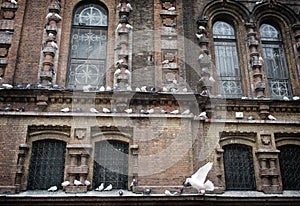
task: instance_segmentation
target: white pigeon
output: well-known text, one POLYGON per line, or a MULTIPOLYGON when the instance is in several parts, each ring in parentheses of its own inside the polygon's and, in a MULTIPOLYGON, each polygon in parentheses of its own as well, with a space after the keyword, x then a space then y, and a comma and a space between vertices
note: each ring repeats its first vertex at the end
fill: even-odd
POLYGON ((50 13, 49 13, 46 15, 46 19, 50 18, 53 14, 51 11, 50 13))
POLYGON ((47 190, 51 192, 57 191, 58 187, 57 189, 57 186, 52 186, 47 190))
POLYGON ((54 16, 61 20, 63 18, 58 14, 57 13, 53 14, 56 15, 54 16))
POLYGON ((291 100, 286 96, 285 97, 284 95, 283 100, 287 101, 291 100))
POLYGON ((97 191, 102 191, 104 188, 104 183, 101 183, 100 186, 95 189, 97 191))
POLYGON ((128 109, 123 110, 128 114, 131 114, 133 110, 130 108, 128 109))
POLYGON ((75 179, 74 181, 74 185, 77 186, 83 185, 82 182, 79 181, 75 179))
POLYGON ((146 111, 146 112, 150 114, 153 114, 154 113, 154 109, 152 108, 146 111))
POLYGON ((58 48, 57 44, 53 41, 51 41, 51 45, 54 49, 58 49, 58 48))
POLYGON ((12 89, 14 87, 12 85, 4 83, 3 85, 2 83, 2 87, 4 87, 6 89, 12 89))
POLYGON ((207 177, 208 172, 211 170, 213 164, 212 162, 208 162, 203 166, 199 168, 197 172, 193 174, 190 178, 187 178, 184 184, 185 186, 190 185, 194 188, 201 194, 205 194, 206 191, 213 191, 214 189, 214 184, 209 180, 205 181, 207 177))
POLYGON ((173 196, 177 194, 177 192, 172 193, 168 190, 164 190, 166 191, 164 192, 166 196, 173 196))
POLYGON ((190 114, 190 110, 188 109, 187 109, 181 113, 183 114, 181 115, 186 115, 190 114))
POLYGON ((133 28, 130 24, 126 24, 126 28, 130 30, 134 29, 133 28))
POLYGON ((141 92, 141 89, 137 87, 136 87, 135 91, 137 92, 141 92))
POLYGON ((127 3, 126 6, 129 10, 133 10, 133 9, 130 3, 127 3))
POLYGON ((70 182, 69 181, 65 181, 60 184, 62 185, 60 186, 65 187, 70 185, 70 182))
POLYGON ((274 121, 278 120, 272 115, 268 115, 268 119, 274 121))
POLYGON ((203 119, 208 119, 206 112, 204 111, 205 112, 201 112, 199 115, 200 118, 203 119))
POLYGON ((84 183, 84 185, 88 186, 92 184, 91 183, 89 180, 85 180, 84 183))
POLYGON ((105 91, 105 87, 103 86, 101 86, 99 90, 101 92, 105 91))
POLYGON ((64 108, 59 111, 64 112, 66 112, 64 113, 70 112, 70 108, 69 107, 65 107, 67 108, 64 108))
POLYGON ((169 60, 167 59, 163 61, 162 60, 162 64, 168 64, 169 62, 169 60))
POLYGON ((198 39, 200 39, 204 37, 204 35, 203 34, 199 34, 197 33, 195 34, 198 39))
POLYGON ((300 98, 299 96, 295 96, 294 95, 293 100, 299 100, 300 98))
POLYGON ((111 91, 113 89, 109 86, 107 86, 106 89, 106 91, 111 91))
POLYGON ((141 88, 141 92, 147 92, 147 86, 142 86, 141 88))
POLYGON ((16 5, 17 5, 17 1, 15 0, 10 0, 10 2, 16 5))
POLYGON ((177 109, 172 111, 171 110, 170 114, 179 114, 179 110, 177 109))
POLYGON ((108 185, 104 190, 104 191, 108 191, 112 190, 112 184, 108 185))
POLYGON ((90 112, 95 113, 99 113, 99 111, 98 110, 94 108, 90 108, 90 112))
POLYGON ((168 8, 168 11, 175 11, 177 9, 175 7, 172 7, 168 8))
POLYGON ((104 113, 111 113, 111 111, 107 108, 104 107, 102 110, 104 113))

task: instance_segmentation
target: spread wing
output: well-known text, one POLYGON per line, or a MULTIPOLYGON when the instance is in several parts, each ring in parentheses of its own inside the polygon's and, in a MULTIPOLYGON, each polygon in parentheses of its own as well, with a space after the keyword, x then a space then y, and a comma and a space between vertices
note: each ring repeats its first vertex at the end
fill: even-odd
POLYGON ((200 183, 204 184, 206 178, 208 173, 211 169, 213 164, 212 162, 209 162, 207 163, 203 166, 199 168, 197 172, 192 175, 191 178, 196 180, 200 183))

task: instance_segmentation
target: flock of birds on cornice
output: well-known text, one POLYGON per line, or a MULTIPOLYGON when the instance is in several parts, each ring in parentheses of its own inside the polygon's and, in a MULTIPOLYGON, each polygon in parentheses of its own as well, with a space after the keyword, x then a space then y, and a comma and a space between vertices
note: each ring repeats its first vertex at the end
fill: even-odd
MULTIPOLYGON (((212 162, 207 162, 207 163, 199 168, 194 174, 189 177, 184 181, 183 186, 179 191, 171 191, 166 189, 164 192, 165 197, 166 196, 172 196, 181 195, 183 191, 184 187, 190 187, 190 186, 195 189, 198 193, 198 194, 203 195, 208 191, 212 192, 215 188, 214 184, 209 180, 208 181, 207 176, 209 172, 212 168, 213 164, 212 162)), ((93 190, 95 191, 102 192, 107 191, 111 191, 114 189, 112 184, 108 183, 105 185, 103 182, 93 190)), ((85 186, 90 187, 91 183, 88 179, 83 182, 80 181, 75 179, 73 183, 74 186, 85 186)), ((70 181, 67 180, 61 183, 61 185, 63 188, 67 187, 71 185, 70 181)), ((130 185, 130 190, 132 190, 134 186, 138 186, 136 179, 133 179, 130 185)), ((143 192, 144 195, 151 195, 152 191, 151 188, 146 188, 143 192)), ((51 186, 48 190, 50 192, 54 192, 58 191, 58 186, 54 185, 55 186, 51 186)), ((118 190, 118 193, 121 197, 124 193, 124 192, 122 189, 118 190)))

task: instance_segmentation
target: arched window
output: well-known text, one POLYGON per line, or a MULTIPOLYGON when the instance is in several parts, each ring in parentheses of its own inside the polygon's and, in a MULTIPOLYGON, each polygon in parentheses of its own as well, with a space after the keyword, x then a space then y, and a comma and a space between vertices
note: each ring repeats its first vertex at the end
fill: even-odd
POLYGON ((216 21, 213 26, 213 33, 214 43, 215 59, 216 69, 218 84, 219 94, 220 94, 228 98, 238 98, 242 96, 241 74, 240 73, 239 63, 237 50, 237 46, 234 28, 229 24, 225 22, 221 21, 216 21))
POLYGON ((240 144, 231 144, 223 146, 224 152, 224 162, 225 174, 226 190, 255 190, 255 178, 253 158, 252 147, 240 144))
POLYGON ((274 99, 281 99, 285 96, 290 97, 291 95, 291 88, 288 68, 287 66, 285 52, 283 47, 283 43, 280 32, 273 26, 269 24, 262 24, 260 27, 260 34, 262 43, 263 55, 266 72, 267 77, 270 90, 270 97, 274 99))
POLYGON ((52 186, 56 186, 60 188, 64 178, 65 159, 66 147, 66 143, 62 141, 54 140, 39 140, 33 142, 29 168, 27 190, 33 190, 37 189, 41 190, 50 188, 52 186))
POLYGON ((97 87, 104 84, 106 60, 107 34, 107 20, 108 22, 107 10, 100 5, 96 4, 85 4, 80 6, 75 10, 73 18, 71 37, 69 63, 68 67, 67 88, 80 89, 85 85, 89 85, 97 87))
POLYGON ((96 142, 95 146, 93 179, 93 188, 97 187, 102 183, 104 183, 105 187, 112 183, 113 188, 118 189, 128 189, 128 153, 129 147, 128 143, 112 140, 96 142))
POLYGON ((283 145, 278 148, 280 151, 279 155, 280 165, 282 180, 283 189, 286 190, 300 190, 300 146, 294 145, 283 145))

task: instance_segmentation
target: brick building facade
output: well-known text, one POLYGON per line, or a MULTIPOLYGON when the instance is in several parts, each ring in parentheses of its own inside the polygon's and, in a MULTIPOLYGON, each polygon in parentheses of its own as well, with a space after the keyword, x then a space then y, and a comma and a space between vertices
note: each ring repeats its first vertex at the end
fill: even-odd
MULTIPOLYGON (((245 1, 223 0, 133 0, 129 1, 119 0, 20 0, 16 3, 6 0, 2 0, 0 23, 0 74, 1 78, 0 103, 0 140, 2 147, 0 173, 0 192, 5 193, 20 193, 33 190, 45 190, 54 184, 67 193, 84 193, 95 190, 101 182, 112 184, 115 189, 127 189, 135 193, 141 193, 150 188, 153 194, 162 194, 165 190, 178 191, 183 187, 182 182, 208 161, 215 163, 208 177, 215 184, 215 190, 210 193, 222 195, 228 191, 257 191, 266 194, 282 194, 286 191, 300 190, 299 176, 300 132, 300 83, 300 5, 299 1, 277 0, 253 0, 245 1), (73 186, 74 179, 92 181, 90 186, 73 186), (72 184, 62 188, 60 183, 67 180, 72 184), (205 111, 207 117, 198 116, 205 111), (134 187, 129 186, 135 180, 134 187)), ((198 191, 184 187, 183 194, 194 194, 198 191)))

